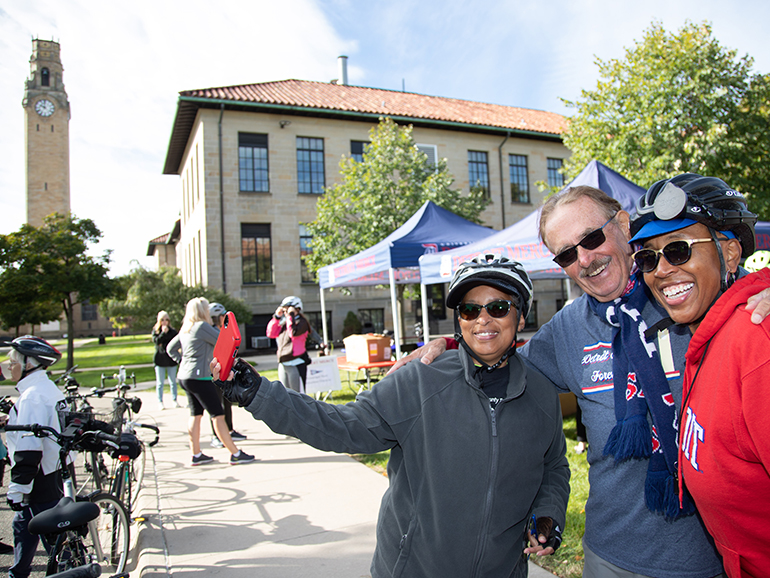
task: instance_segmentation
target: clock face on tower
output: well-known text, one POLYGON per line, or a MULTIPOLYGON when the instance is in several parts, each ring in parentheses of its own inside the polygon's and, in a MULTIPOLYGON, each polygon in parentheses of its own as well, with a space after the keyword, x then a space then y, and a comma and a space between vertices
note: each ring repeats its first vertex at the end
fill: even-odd
POLYGON ((50 101, 46 99, 40 99, 35 105, 35 109, 37 113, 41 116, 48 117, 52 115, 55 109, 54 104, 50 101))

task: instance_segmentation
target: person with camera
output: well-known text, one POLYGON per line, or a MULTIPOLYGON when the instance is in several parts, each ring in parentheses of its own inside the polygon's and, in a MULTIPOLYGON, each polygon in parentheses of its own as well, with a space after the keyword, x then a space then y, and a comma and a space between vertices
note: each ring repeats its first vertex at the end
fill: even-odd
MULTIPOLYGON (((27 528, 32 516, 55 506, 63 494, 61 477, 59 473, 59 446, 50 437, 36 437, 14 431, 5 433, 11 465, 11 479, 8 487, 7 500, 9 507, 16 512, 12 524, 14 539, 14 560, 9 570, 9 578, 26 578, 30 575, 32 562, 41 537, 30 533, 27 528)), ((49 378, 45 370, 61 358, 61 353, 46 341, 38 337, 27 335, 2 344, 11 347, 8 357, 8 373, 17 386, 19 396, 9 413, 8 420, 9 425, 42 424, 61 432, 59 416, 57 409, 60 402, 64 402, 64 396, 49 378)))
POLYGON ((307 350, 306 343, 312 328, 302 312, 303 304, 301 298, 294 296, 288 296, 282 302, 268 324, 266 334, 277 341, 277 357, 279 364, 279 380, 289 388, 300 393, 304 393, 307 370, 310 360, 307 350))
POLYGON ((517 578, 527 576, 527 556, 552 554, 560 544, 569 493, 569 470, 559 400, 554 385, 542 374, 528 367, 516 352, 517 332, 522 328, 533 301, 532 283, 520 263, 484 254, 460 266, 449 287, 446 306, 454 310, 460 349, 446 354, 430 365, 410 364, 345 405, 328 404, 285 388, 280 382, 269 382, 240 358, 226 380, 221 382, 219 360, 212 360, 212 374, 224 395, 267 424, 274 432, 293 436, 318 449, 344 453, 374 453, 391 449, 388 470, 389 487, 382 500, 377 527, 377 543, 371 567, 371 577, 441 578, 448 576, 502 576, 517 578))

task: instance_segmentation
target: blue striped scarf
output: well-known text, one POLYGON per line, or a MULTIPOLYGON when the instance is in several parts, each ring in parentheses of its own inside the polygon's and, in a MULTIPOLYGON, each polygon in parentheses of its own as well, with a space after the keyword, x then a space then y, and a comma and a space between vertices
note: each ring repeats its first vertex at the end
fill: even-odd
POLYGON ((644 334, 648 327, 640 315, 648 300, 638 272, 632 277, 625 294, 612 302, 602 303, 589 296, 588 301, 594 313, 614 328, 612 344, 614 393, 616 424, 610 434, 604 449, 604 456, 612 455, 617 463, 632 459, 649 459, 645 488, 645 501, 649 510, 664 514, 669 520, 695 513, 694 505, 688 496, 684 496, 682 509, 679 502, 676 460, 678 456, 678 414, 655 343, 647 340, 644 334), (649 424, 648 415, 652 417, 652 429, 649 424))

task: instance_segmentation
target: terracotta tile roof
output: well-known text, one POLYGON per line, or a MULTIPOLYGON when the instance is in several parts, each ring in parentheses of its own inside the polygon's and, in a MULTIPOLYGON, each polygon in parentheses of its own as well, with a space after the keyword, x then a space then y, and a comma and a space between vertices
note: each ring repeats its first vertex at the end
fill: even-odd
POLYGON ((163 174, 179 174, 180 166, 198 110, 202 108, 220 108, 245 110, 343 118, 354 118, 375 122, 382 116, 388 116, 402 122, 462 130, 501 133, 510 131, 513 135, 559 140, 568 120, 564 116, 549 112, 449 98, 363 87, 299 80, 286 80, 272 82, 181 91, 164 167, 163 174))
POLYGON ((522 108, 404 92, 292 79, 282 81, 183 91, 180 96, 248 103, 258 103, 385 116, 404 117, 492 127, 557 135, 561 134, 566 122, 566 118, 559 114, 522 108))

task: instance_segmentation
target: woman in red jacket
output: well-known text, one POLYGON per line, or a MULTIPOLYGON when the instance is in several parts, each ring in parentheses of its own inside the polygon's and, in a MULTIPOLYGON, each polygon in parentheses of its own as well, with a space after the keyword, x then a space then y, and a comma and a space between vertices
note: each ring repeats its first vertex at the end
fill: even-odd
MULTIPOLYGON (((770 571, 770 438, 767 421, 770 411, 767 378, 770 373, 770 324, 753 325, 745 305, 747 297, 770 286, 770 270, 764 269, 736 280, 740 258, 753 254, 755 215, 748 211, 744 197, 719 179, 686 174, 655 183, 639 201, 635 219, 631 222, 632 242, 643 246, 633 255, 648 287, 673 320, 693 333, 687 353, 679 436, 680 487, 683 481, 722 557, 729 578, 767 576, 770 571)), ((680 490, 680 504, 689 498, 680 490)))

